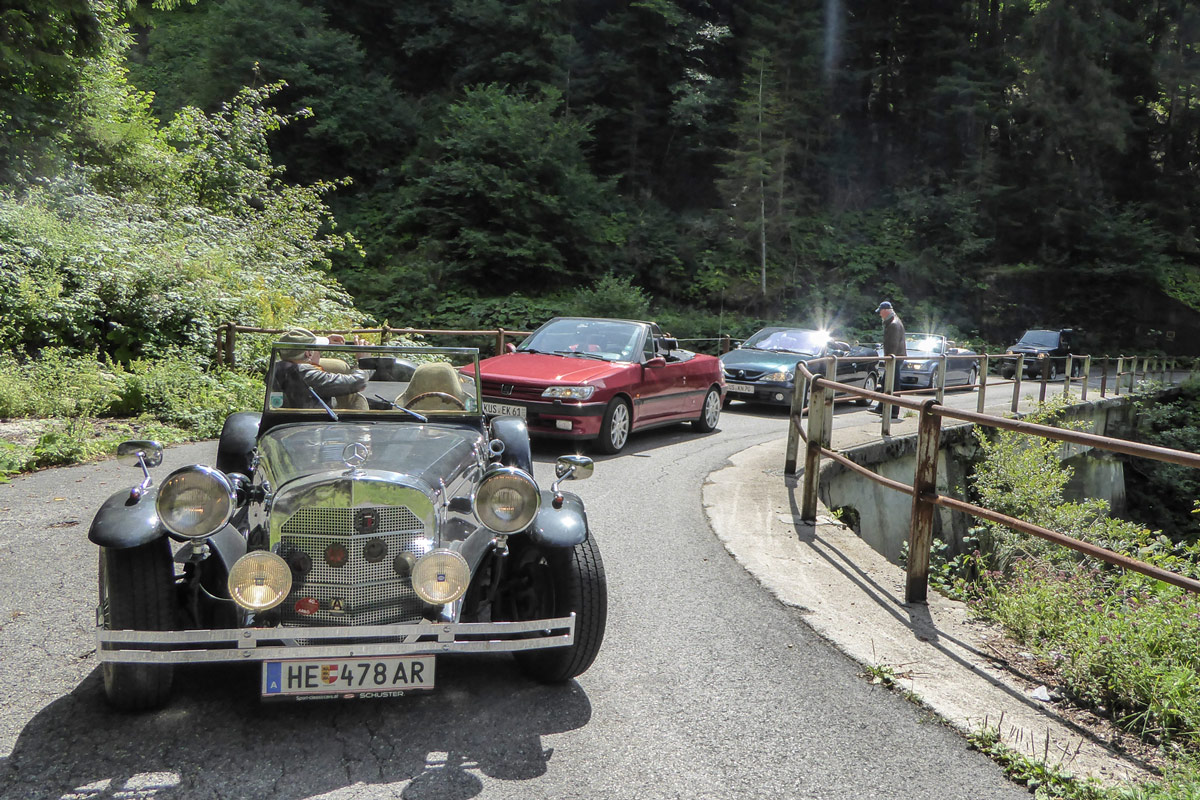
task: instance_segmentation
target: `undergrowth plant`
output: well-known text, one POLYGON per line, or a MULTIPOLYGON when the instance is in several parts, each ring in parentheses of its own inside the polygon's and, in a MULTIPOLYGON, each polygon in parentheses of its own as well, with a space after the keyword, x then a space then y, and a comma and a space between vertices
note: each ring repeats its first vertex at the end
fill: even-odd
MULTIPOLYGON (((1073 551, 990 523, 981 529, 986 566, 962 592, 982 614, 998 622, 1059 675, 1065 694, 1078 704, 1112 716, 1114 722, 1152 742, 1177 745, 1187 751, 1200 751, 1200 598, 1169 585, 1084 558, 1073 551)), ((1178 543, 1134 523, 1108 518, 1103 501, 1068 502, 1063 495, 1071 470, 1062 465, 1058 443, 1003 431, 993 437, 980 437, 983 456, 972 481, 982 505, 1176 572, 1197 575, 1200 551, 1195 544, 1178 543)), ((1059 416, 1062 409, 1051 404, 1033 420, 1045 423, 1059 416)))

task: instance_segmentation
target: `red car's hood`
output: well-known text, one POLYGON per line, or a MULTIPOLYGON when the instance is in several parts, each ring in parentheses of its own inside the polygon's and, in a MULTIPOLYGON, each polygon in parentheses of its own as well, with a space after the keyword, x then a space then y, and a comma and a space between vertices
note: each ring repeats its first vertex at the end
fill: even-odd
POLYGON ((637 366, 628 362, 608 362, 581 357, 568 357, 544 354, 512 353, 484 359, 480 363, 481 379, 500 382, 544 385, 565 384, 593 384, 637 366))

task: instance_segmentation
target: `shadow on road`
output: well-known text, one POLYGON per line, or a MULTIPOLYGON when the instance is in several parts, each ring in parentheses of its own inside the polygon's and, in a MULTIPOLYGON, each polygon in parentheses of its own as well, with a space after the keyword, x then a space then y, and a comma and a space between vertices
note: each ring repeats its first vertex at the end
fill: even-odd
POLYGON ((22 729, 10 758, 0 760, 0 793, 3 797, 56 798, 310 797, 355 785, 355 793, 404 798, 467 799, 483 791, 481 776, 519 782, 544 775, 554 750, 543 745, 540 737, 586 726, 592 714, 589 699, 576 682, 547 687, 522 678, 510 656, 468 657, 443 656, 438 663, 438 690, 394 699, 274 704, 258 702, 259 667, 246 665, 191 667, 176 671, 176 691, 169 707, 150 714, 115 713, 104 702, 99 669, 93 671, 73 692, 47 705, 22 729))

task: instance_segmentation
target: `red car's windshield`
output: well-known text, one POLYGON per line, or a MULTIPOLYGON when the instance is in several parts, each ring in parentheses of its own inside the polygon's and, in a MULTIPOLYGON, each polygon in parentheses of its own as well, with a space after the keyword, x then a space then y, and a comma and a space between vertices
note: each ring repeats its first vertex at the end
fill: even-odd
POLYGON ((641 352, 643 326, 632 322, 592 319, 563 319, 550 322, 530 336, 517 348, 518 352, 542 353, 610 361, 635 361, 641 352))

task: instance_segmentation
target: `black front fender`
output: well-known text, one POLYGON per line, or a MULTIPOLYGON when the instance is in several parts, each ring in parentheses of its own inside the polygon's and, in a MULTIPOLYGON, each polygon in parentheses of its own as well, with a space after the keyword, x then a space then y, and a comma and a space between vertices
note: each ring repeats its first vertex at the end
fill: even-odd
POLYGON ((503 443, 505 447, 502 462, 507 465, 515 466, 532 475, 533 471, 531 451, 526 421, 518 417, 508 416, 497 416, 491 421, 492 435, 503 443))
POLYGON ((133 548, 167 535, 167 531, 162 525, 156 510, 157 487, 152 486, 135 499, 128 488, 113 494, 101 507, 93 519, 88 536, 90 541, 102 547, 117 549, 133 548))
POLYGON ((562 548, 573 547, 587 540, 589 534, 586 515, 582 501, 576 494, 562 493, 563 502, 560 508, 553 508, 553 492, 541 491, 542 503, 530 529, 530 536, 535 543, 551 547, 562 548))

